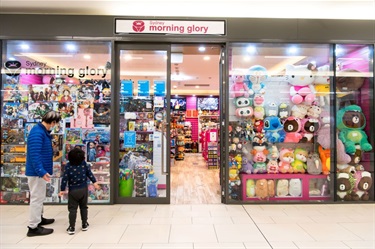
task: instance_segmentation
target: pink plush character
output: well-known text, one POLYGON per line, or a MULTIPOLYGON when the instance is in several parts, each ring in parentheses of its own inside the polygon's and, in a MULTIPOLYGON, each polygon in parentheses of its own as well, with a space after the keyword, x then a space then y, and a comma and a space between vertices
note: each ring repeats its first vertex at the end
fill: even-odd
POLYGON ((230 95, 232 98, 243 97, 249 97, 249 89, 247 85, 244 81, 244 76, 242 75, 232 75, 233 83, 230 88, 230 95))
POLYGON ((287 78, 287 80, 291 86, 290 91, 290 98, 293 104, 300 104, 304 102, 310 106, 315 99, 315 90, 313 86, 314 78, 313 70, 316 68, 313 64, 309 63, 308 65, 302 65, 298 66, 290 65, 286 65, 286 70, 285 74, 287 78))
POLYGON ((254 164, 253 165, 253 172, 254 174, 259 173, 257 174, 267 173, 267 165, 266 165, 268 150, 266 149, 262 150, 258 150, 254 149, 252 151, 254 164))
POLYGON ((300 119, 292 116, 289 116, 284 122, 283 127, 284 125, 284 130, 286 133, 285 139, 284 142, 292 142, 297 143, 302 139, 302 135, 300 134, 301 128, 301 123, 300 119))
POLYGON ((293 169, 291 165, 291 164, 294 160, 294 154, 292 149, 283 148, 280 150, 280 154, 279 159, 280 159, 278 171, 281 173, 293 173, 293 169))
POLYGON ((278 167, 279 169, 278 162, 275 160, 270 160, 267 164, 267 172, 268 174, 272 173, 277 174, 279 172, 278 167))

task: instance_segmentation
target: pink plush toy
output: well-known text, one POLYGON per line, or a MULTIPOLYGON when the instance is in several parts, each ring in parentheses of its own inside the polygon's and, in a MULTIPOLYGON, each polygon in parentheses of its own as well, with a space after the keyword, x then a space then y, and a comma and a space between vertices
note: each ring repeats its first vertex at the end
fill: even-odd
POLYGON ((302 135, 300 134, 301 128, 301 123, 300 119, 292 116, 289 116, 284 122, 283 127, 284 125, 284 130, 286 133, 285 139, 284 142, 292 142, 297 143, 302 139, 302 135))
POLYGON ((249 89, 247 85, 244 81, 244 76, 242 75, 233 75, 232 77, 233 83, 230 88, 230 95, 232 98, 243 97, 249 97, 249 89))
POLYGON ((290 91, 290 98, 293 104, 300 104, 303 102, 310 106, 315 99, 315 90, 313 86, 314 79, 313 70, 315 68, 313 64, 309 63, 308 65, 302 65, 298 66, 290 65, 286 65, 286 70, 285 74, 288 82, 291 86, 290 91))
POLYGON ((279 159, 280 159, 278 171, 281 173, 293 173, 293 169, 291 165, 291 164, 294 160, 294 154, 292 149, 282 148, 280 151, 280 155, 279 159))

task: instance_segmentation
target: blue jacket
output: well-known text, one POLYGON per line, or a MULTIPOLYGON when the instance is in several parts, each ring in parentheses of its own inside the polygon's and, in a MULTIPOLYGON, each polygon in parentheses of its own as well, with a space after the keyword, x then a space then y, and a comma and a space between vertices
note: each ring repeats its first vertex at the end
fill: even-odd
POLYGON ((92 172, 89 164, 87 164, 84 160, 84 162, 77 166, 70 165, 70 163, 67 163, 65 167, 64 172, 61 183, 61 191, 65 191, 67 184, 68 186, 69 190, 73 190, 82 188, 87 186, 87 178, 89 178, 94 184, 96 181, 96 179, 92 172))
POLYGON ((26 171, 26 176, 36 176, 43 177, 46 173, 53 174, 53 159, 52 136, 50 135, 50 131, 47 130, 43 124, 39 123, 31 129, 31 130, 28 136, 27 143, 26 171))

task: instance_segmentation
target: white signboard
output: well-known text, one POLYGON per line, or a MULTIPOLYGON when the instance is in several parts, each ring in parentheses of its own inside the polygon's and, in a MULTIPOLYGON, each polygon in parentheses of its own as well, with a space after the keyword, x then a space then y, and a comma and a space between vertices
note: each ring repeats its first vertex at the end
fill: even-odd
POLYGON ((115 19, 115 33, 118 34, 126 33, 139 34, 170 34, 191 35, 225 35, 225 21, 200 21, 188 20, 184 21, 180 20, 145 20, 141 19, 137 20, 133 20, 115 19))

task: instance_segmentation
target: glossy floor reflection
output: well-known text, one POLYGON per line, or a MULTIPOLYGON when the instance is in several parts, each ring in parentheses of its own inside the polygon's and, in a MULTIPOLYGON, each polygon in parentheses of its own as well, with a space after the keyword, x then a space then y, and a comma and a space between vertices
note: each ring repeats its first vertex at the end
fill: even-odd
POLYGON ((196 204, 182 205, 172 204, 170 205, 89 205, 89 230, 84 232, 80 230, 81 223, 77 223, 75 235, 68 235, 66 231, 68 224, 68 214, 66 206, 45 206, 45 216, 49 218, 55 218, 56 222, 48 227, 54 228, 55 232, 51 235, 39 237, 26 237, 27 228, 28 206, 18 206, 4 205, 0 206, 0 249, 17 248, 73 248, 77 249, 112 248, 163 249, 167 248, 180 249, 211 249, 282 248, 299 248, 303 249, 322 248, 331 249, 362 248, 375 249, 375 204, 319 204, 297 205, 248 205, 196 204))

